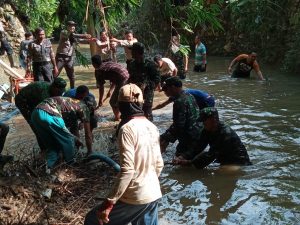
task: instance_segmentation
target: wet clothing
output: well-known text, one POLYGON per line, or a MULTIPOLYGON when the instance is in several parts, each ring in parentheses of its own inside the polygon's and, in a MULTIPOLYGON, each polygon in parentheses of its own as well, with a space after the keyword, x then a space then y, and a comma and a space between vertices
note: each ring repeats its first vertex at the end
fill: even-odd
POLYGON ((211 95, 204 91, 192 89, 186 89, 185 92, 191 94, 196 100, 196 102, 200 110, 207 107, 214 107, 215 105, 215 101, 214 96, 211 95))
MULTIPOLYGON (((133 204, 129 204, 119 201, 114 205, 113 209, 109 215, 110 221, 106 225, 121 225, 125 224, 140 225, 158 225, 158 200, 147 204, 138 204, 140 205, 133 204)), ((96 215, 99 210, 100 205, 96 207, 86 215, 84 225, 99 225, 98 219, 96 215)))
POLYGON ((257 72, 259 72, 259 66, 256 60, 252 63, 248 63, 247 61, 248 55, 246 54, 242 54, 235 58, 235 61, 237 61, 237 65, 235 69, 232 74, 232 77, 235 78, 249 78, 250 76, 251 70, 253 69, 257 72))
POLYGON ((26 69, 26 62, 28 54, 28 48, 29 44, 33 41, 31 40, 23 40, 20 45, 19 56, 19 60, 20 64, 23 69, 26 69))
POLYGON ((51 55, 53 54, 52 45, 49 39, 44 39, 40 44, 35 41, 31 42, 28 47, 28 57, 30 57, 32 61, 32 66, 34 78, 34 81, 42 81, 53 82, 52 66, 51 61, 51 55))
POLYGON ((196 72, 205 72, 206 70, 206 65, 207 67, 206 63, 202 68, 202 65, 195 65, 193 70, 196 72))
POLYGON ((132 60, 128 65, 128 71, 130 76, 128 80, 128 83, 133 83, 140 87, 140 88, 143 92, 143 96, 144 100, 143 109, 145 115, 148 119, 152 120, 152 109, 154 94, 155 87, 159 84, 161 77, 160 79, 160 74, 154 61, 148 59, 144 59, 144 61, 140 63, 136 62, 138 61, 132 60))
POLYGON ((185 65, 185 57, 186 57, 182 51, 180 51, 181 45, 177 46, 173 44, 169 50, 168 53, 170 56, 170 58, 174 63, 177 68, 178 72, 177 73, 177 77, 178 75, 180 79, 184 79, 186 78, 185 65))
POLYGON ((121 65, 115 62, 105 62, 101 64, 100 68, 96 69, 95 72, 95 76, 98 88, 104 85, 105 84, 105 80, 108 80, 116 85, 110 99, 110 103, 111 107, 117 107, 117 103, 118 95, 120 89, 127 81, 129 77, 128 71, 121 65))
POLYGON ((78 100, 66 97, 53 97, 44 100, 35 109, 32 114, 31 120, 34 127, 37 131, 41 140, 42 140, 45 145, 47 149, 47 164, 49 168, 55 167, 55 164, 59 158, 59 154, 60 150, 63 152, 64 158, 66 162, 72 162, 74 158, 74 137, 67 128, 65 124, 64 120, 68 121, 70 118, 73 119, 74 115, 83 122, 90 122, 90 114, 89 110, 85 104, 78 100))
POLYGON ((161 139, 165 141, 174 143, 177 139, 180 143, 177 145, 176 156, 180 155, 187 159, 192 159, 195 155, 198 148, 199 142, 198 144, 200 134, 202 130, 203 126, 199 119, 199 108, 193 96, 183 91, 175 98, 173 106, 173 124, 167 129, 165 133, 161 135, 161 139))
POLYGON ((162 58, 162 65, 159 69, 160 73, 162 77, 165 76, 171 76, 173 75, 173 71, 176 69, 177 69, 175 65, 172 61, 171 59, 167 58, 162 58))
POLYGON ((206 48, 204 44, 202 43, 201 43, 195 46, 195 65, 201 65, 205 64, 203 65, 207 64, 206 60, 203 60, 203 56, 206 55, 206 48))
POLYGON ((195 157, 192 161, 193 165, 198 168, 203 168, 211 163, 216 160, 218 162, 222 165, 230 164, 245 165, 251 165, 251 163, 246 149, 244 145, 241 141, 239 137, 234 130, 232 130, 229 126, 224 124, 225 123, 220 123, 218 127, 217 131, 213 132, 206 131, 205 128, 202 132, 200 136, 200 141, 201 145, 199 145, 199 150, 200 154, 195 157), (211 146, 208 152, 203 152, 202 151, 206 148, 207 145, 211 146))

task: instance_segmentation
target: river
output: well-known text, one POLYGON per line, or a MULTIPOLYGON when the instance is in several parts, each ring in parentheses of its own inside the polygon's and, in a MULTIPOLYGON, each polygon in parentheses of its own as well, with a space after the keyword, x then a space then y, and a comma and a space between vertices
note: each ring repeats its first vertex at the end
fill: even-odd
MULTIPOLYGON (((164 195, 159 208, 160 224, 257 224, 300 224, 300 155, 299 151, 300 141, 300 75, 283 73, 273 67, 262 66, 262 72, 269 79, 265 81, 258 81, 253 73, 251 79, 231 79, 225 71, 231 59, 215 57, 208 60, 208 71, 204 73, 196 73, 190 72, 188 78, 184 83, 185 87, 198 89, 207 91, 216 97, 220 118, 228 124, 239 134, 247 149, 253 165, 237 170, 227 170, 216 165, 211 165, 202 171, 191 167, 181 167, 166 165, 161 176, 161 182, 164 195)), ((161 112, 155 112, 155 122, 162 132, 169 126, 171 118, 172 105, 161 112)), ((175 150, 175 145, 172 145, 164 157, 167 161, 171 161, 175 150)))

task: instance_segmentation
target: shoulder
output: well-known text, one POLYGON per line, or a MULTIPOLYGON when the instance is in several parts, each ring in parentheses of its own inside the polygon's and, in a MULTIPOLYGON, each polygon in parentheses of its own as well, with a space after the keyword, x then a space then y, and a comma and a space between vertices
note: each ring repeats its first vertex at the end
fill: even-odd
POLYGON ((239 60, 237 61, 244 59, 245 59, 249 56, 246 54, 242 54, 238 55, 235 59, 236 60, 239 60))
POLYGON ((145 118, 141 119, 142 118, 137 118, 131 120, 121 127, 120 132, 127 133, 133 133, 131 134, 138 133, 151 133, 156 135, 159 136, 159 131, 158 129, 152 122, 145 118))

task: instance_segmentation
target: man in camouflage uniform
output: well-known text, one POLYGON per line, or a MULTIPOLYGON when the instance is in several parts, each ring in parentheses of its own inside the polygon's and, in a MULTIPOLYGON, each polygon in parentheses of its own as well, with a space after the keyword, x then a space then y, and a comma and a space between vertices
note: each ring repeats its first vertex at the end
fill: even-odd
POLYGON ((176 156, 186 159, 192 159, 195 155, 197 151, 199 138, 202 128, 202 124, 199 120, 199 109, 195 99, 192 95, 184 92, 182 88, 182 84, 181 80, 177 77, 171 77, 166 80, 164 85, 163 90, 168 97, 174 97, 173 114, 173 124, 167 129, 165 133, 161 135, 161 147, 164 152, 169 142, 173 143, 177 140, 180 142, 177 146, 176 156))
POLYGON ((77 119, 80 119, 83 123, 85 132, 85 136, 86 144, 88 151, 89 155, 92 151, 92 134, 90 128, 90 111, 85 100, 81 101, 74 99, 66 97, 56 96, 57 97, 48 98, 43 101, 36 107, 31 116, 31 120, 35 130, 37 131, 41 139, 45 145, 47 149, 46 159, 48 168, 53 168, 58 161, 59 157, 59 151, 62 151, 64 158, 67 163, 73 162, 75 154, 75 144, 78 145, 78 144, 82 145, 78 138, 71 134, 69 130, 66 128, 65 123, 63 118, 69 114, 77 115, 77 119))
POLYGON ((173 163, 183 165, 193 164, 197 168, 201 169, 204 168, 216 160, 216 161, 222 165, 234 164, 237 165, 251 165, 251 163, 246 149, 236 132, 227 125, 219 121, 218 113, 216 108, 208 107, 201 110, 200 114, 200 118, 204 124, 204 128, 200 136, 200 140, 201 144, 198 149, 201 153, 191 160, 179 159, 175 159, 173 163), (205 152, 201 152, 207 147, 208 144, 210 147, 209 151, 205 152))
POLYGON ((74 88, 75 84, 74 63, 74 46, 76 42, 81 42, 86 43, 86 40, 91 38, 91 34, 76 34, 75 31, 75 27, 76 23, 73 21, 68 21, 67 24, 67 29, 61 31, 58 45, 56 53, 56 60, 58 71, 58 76, 64 67, 66 72, 66 73, 70 81, 70 88, 74 88))
POLYGON ((51 85, 49 82, 41 81, 32 83, 25 87, 21 89, 21 90, 15 98, 15 103, 17 107, 34 132, 36 134, 39 146, 42 152, 45 148, 43 144, 40 140, 33 127, 31 121, 31 115, 36 106, 44 100, 44 99, 55 96, 61 96, 65 90, 65 88, 67 84, 65 80, 61 78, 55 78, 53 83, 51 85))
POLYGON ((153 120, 152 109, 154 95, 154 91, 158 86, 160 82, 160 74, 155 63, 153 61, 144 58, 144 44, 137 42, 131 46, 133 60, 128 64, 128 68, 129 76, 128 83, 133 83, 140 87, 143 92, 144 99, 143 110, 147 118, 152 121, 153 120))
POLYGON ((28 48, 27 69, 29 69, 31 61, 32 61, 32 67, 33 71, 34 81, 42 81, 53 82, 53 75, 56 76, 58 72, 58 71, 55 60, 54 52, 52 48, 52 45, 49 39, 45 38, 45 33, 44 29, 38 27, 35 31, 35 40, 29 44, 28 48), (52 74, 52 70, 53 68, 53 72, 52 74))

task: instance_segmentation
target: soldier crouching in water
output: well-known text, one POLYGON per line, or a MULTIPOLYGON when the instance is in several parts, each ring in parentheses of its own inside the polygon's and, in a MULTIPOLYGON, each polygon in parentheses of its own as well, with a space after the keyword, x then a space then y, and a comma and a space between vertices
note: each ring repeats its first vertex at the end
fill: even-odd
POLYGON ((215 161, 223 165, 251 165, 251 163, 246 149, 236 132, 226 125, 219 120, 218 112, 216 108, 208 107, 201 110, 200 115, 200 120, 203 121, 204 128, 200 136, 200 144, 198 149, 200 153, 192 159, 187 160, 181 157, 174 158, 174 164, 183 165, 193 165, 197 168, 202 169, 209 165, 211 163, 215 161), (209 151, 202 152, 207 146, 208 144, 210 147, 209 151))

